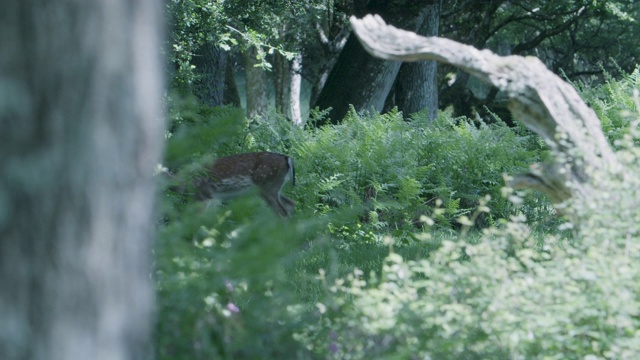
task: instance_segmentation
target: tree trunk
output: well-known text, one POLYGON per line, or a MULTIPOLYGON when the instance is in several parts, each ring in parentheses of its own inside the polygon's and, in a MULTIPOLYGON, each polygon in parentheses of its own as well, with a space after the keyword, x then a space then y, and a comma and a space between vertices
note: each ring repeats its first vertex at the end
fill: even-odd
POLYGON ((241 106, 241 102, 239 93, 235 79, 234 64, 231 56, 226 64, 225 78, 224 87, 224 94, 223 105, 229 105, 240 108, 241 106))
MULTIPOLYGON (((449 26, 449 36, 456 36, 465 40, 464 42, 479 49, 485 48, 491 32, 495 31, 493 21, 499 12, 500 7, 504 5, 505 1, 501 0, 492 0, 487 2, 467 1, 451 6, 447 4, 445 9, 449 12, 449 16, 458 19, 462 18, 465 23, 462 29, 466 29, 459 34, 460 26, 451 25, 460 22, 459 20, 445 20, 449 26), (464 12, 464 16, 459 16, 458 11, 464 12), (456 30, 452 31, 451 26, 454 26, 456 30)), ((470 75, 459 68, 456 68, 455 79, 452 83, 440 83, 439 92, 439 104, 442 109, 452 105, 454 116, 466 116, 471 117, 475 111, 482 111, 483 106, 492 105, 478 100, 468 86, 470 75)), ((447 29, 443 28, 443 32, 447 32, 447 29)))
POLYGON ((256 48, 252 46, 243 53, 244 64, 246 77, 246 112, 248 118, 261 117, 266 117, 268 110, 267 75, 265 71, 262 67, 258 66, 259 62, 256 57, 257 56, 257 52, 256 48))
MULTIPOLYGON (((382 110, 389 92, 398 73, 401 63, 384 61, 370 57, 358 42, 357 38, 352 34, 347 41, 321 92, 315 105, 322 109, 332 108, 329 114, 329 122, 334 123, 340 122, 352 105, 357 111, 372 109, 376 111, 382 110)), ((394 2, 382 2, 378 4, 374 1, 374 5, 369 9, 383 14, 393 23, 403 28, 417 30, 424 20, 425 14, 423 10, 426 5, 415 6, 401 5, 394 2)))
POLYGON ((320 94, 325 85, 331 71, 335 65, 341 52, 345 45, 350 31, 347 25, 342 26, 338 25, 333 21, 328 21, 334 19, 324 19, 322 26, 319 21, 315 25, 317 37, 320 44, 321 51, 317 54, 311 53, 306 57, 309 61, 302 60, 306 64, 314 63, 320 67, 316 70, 311 70, 315 75, 310 77, 317 80, 313 81, 309 102, 310 107, 316 104, 320 94), (330 37, 332 27, 329 23, 339 29, 334 37, 330 37))
POLYGON ((514 176, 511 185, 516 188, 523 187, 536 189, 547 193, 555 203, 561 203, 573 197, 585 200, 600 191, 590 173, 627 176, 602 132, 599 120, 594 111, 583 102, 575 89, 547 69, 541 61, 532 57, 509 56, 501 57, 487 50, 481 50, 446 39, 433 37, 427 38, 386 25, 380 17, 369 15, 362 19, 351 18, 352 27, 367 51, 373 55, 388 60, 402 61, 435 60, 455 66, 504 92, 510 99, 508 107, 517 119, 544 139, 555 155, 553 162, 532 165, 530 172, 514 176))
POLYGON ((153 293, 150 281, 150 241, 153 230, 154 166, 159 159, 163 137, 162 90, 163 62, 161 58, 159 32, 162 8, 156 0, 96 0, 24 0, 0 2, 0 154, 0 332, 0 358, 4 360, 21 359, 73 360, 100 359, 108 360, 149 358, 153 293))
POLYGON ((194 93, 200 99, 203 104, 213 107, 215 106, 230 105, 240 107, 241 103, 234 77, 232 58, 229 53, 212 43, 208 42, 201 47, 199 55, 194 57, 193 63, 196 67, 196 73, 199 77, 194 86, 194 93))
POLYGON ((295 54, 290 67, 290 86, 287 117, 291 120, 294 125, 302 126, 301 103, 300 99, 301 93, 301 85, 302 79, 301 75, 302 67, 302 54, 295 54))
POLYGON ((364 51, 354 36, 350 36, 327 80, 321 92, 315 105, 321 109, 331 108, 329 115, 329 121, 335 124, 339 123, 345 116, 352 105, 356 110, 372 110, 381 111, 387 96, 400 67, 400 62, 387 62, 371 58, 364 51))
POLYGON ((277 52, 274 56, 274 69, 273 73, 274 77, 275 99, 275 109, 286 116, 289 110, 290 86, 289 88, 290 78, 290 74, 291 68, 288 60, 282 55, 277 52))
MULTIPOLYGON (((395 82, 395 104, 405 117, 428 108, 428 119, 432 120, 436 117, 438 108, 437 64, 435 61, 422 61, 411 63, 403 63, 395 82)), ((440 4, 440 0, 436 0, 433 4, 427 6, 425 10, 425 18, 418 32, 420 35, 431 36, 437 36, 439 27, 440 4)))
POLYGON ((194 86, 194 93, 205 105, 213 107, 224 105, 225 78, 227 67, 228 57, 228 53, 211 42, 206 42, 200 49, 198 55, 193 57, 193 63, 196 67, 196 73, 199 77, 194 86))

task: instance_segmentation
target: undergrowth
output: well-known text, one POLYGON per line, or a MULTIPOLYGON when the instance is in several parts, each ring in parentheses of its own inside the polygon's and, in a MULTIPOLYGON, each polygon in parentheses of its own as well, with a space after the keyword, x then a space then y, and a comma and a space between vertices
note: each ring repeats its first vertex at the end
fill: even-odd
POLYGON ((247 121, 238 108, 207 109, 174 100, 165 164, 186 178, 191 170, 215 157, 249 151, 277 151, 293 157, 296 165, 296 186, 282 190, 298 202, 293 217, 285 222, 252 195, 212 207, 163 192, 154 276, 158 295, 157 353, 160 359, 561 359, 634 358, 640 353, 640 267, 640 223, 638 101, 632 90, 637 84, 637 71, 629 77, 597 89, 582 89, 582 94, 607 121, 605 129, 632 177, 602 180, 600 194, 587 204, 574 203, 583 222, 569 234, 557 228, 563 222, 540 193, 513 192, 509 199, 503 198, 503 173, 513 174, 549 155, 537 137, 523 129, 500 124, 477 126, 444 112, 431 123, 420 113, 407 122, 399 113, 378 114, 350 112, 342 124, 300 130, 275 113, 266 119, 247 121))

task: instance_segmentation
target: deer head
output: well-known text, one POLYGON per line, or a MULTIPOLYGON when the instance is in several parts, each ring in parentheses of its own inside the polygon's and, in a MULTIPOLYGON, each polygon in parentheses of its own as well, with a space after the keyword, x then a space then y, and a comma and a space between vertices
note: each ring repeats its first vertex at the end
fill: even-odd
MULTIPOLYGON (((195 195, 198 200, 213 199, 218 199, 222 200, 234 197, 252 189, 258 189, 260 195, 273 210, 283 217, 289 217, 295 205, 294 201, 282 195, 281 190, 289 177, 295 186, 295 176, 292 158, 282 154, 266 152, 257 152, 239 154, 220 158, 205 166, 201 172, 191 178, 191 184, 195 189, 195 195)), ((179 190, 184 190, 185 186, 180 186, 179 190)))

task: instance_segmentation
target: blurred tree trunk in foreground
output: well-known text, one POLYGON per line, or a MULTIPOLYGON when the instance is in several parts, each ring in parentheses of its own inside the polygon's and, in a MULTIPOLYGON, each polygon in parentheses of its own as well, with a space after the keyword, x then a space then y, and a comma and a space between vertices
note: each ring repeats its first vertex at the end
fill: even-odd
POLYGON ((152 210, 154 197, 153 168, 161 153, 164 124, 162 109, 162 63, 160 53, 160 3, 152 0, 23 0, 0 2, 0 172, 0 359, 105 360, 150 358, 150 337, 153 294, 150 282, 150 243, 153 226, 152 210))

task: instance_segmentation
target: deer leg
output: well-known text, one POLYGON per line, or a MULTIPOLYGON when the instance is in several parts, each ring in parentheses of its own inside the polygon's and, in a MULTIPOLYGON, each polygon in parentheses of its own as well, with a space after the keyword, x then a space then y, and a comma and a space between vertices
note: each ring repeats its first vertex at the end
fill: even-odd
POLYGON ((272 195, 268 193, 262 193, 262 196, 270 207, 277 213, 283 217, 289 217, 290 213, 282 202, 278 194, 274 195, 272 195))
POLYGON ((289 215, 290 216, 292 214, 296 204, 296 202, 285 196, 281 195, 280 198, 280 199, 284 206, 286 208, 289 215))

